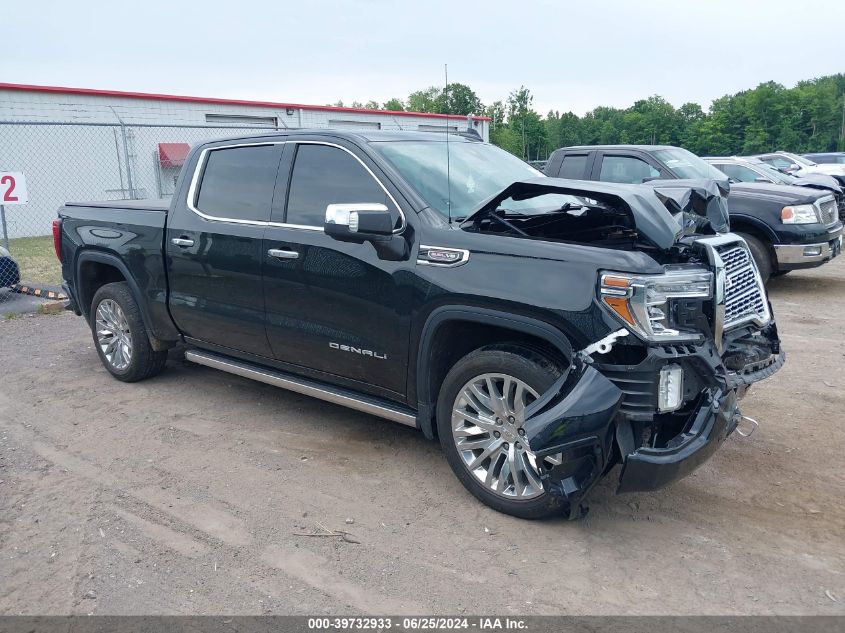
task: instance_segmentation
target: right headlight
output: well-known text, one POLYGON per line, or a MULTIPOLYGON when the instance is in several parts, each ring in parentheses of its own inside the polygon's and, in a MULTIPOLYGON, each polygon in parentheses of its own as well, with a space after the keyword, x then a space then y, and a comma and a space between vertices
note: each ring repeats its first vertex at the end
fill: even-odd
POLYGON ((814 205, 807 204, 803 205, 794 205, 782 207, 781 218, 783 224, 801 224, 818 223, 819 219, 814 205))
POLYGON ((681 299, 710 299, 713 295, 713 274, 706 270, 670 270, 660 275, 631 275, 606 271, 601 274, 599 291, 600 299, 632 332, 649 341, 673 341, 694 339, 700 337, 700 332, 679 330, 672 326, 670 317, 673 301, 681 299))

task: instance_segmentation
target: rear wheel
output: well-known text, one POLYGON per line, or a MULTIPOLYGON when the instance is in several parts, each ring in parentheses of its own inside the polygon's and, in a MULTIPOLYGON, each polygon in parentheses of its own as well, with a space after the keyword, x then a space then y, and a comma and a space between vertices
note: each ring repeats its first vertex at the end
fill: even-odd
MULTIPOLYGON (((560 375, 560 370, 546 358, 520 348, 488 348, 475 351, 460 360, 447 375, 441 387, 437 411, 438 434, 448 462, 458 478, 473 495, 494 509, 521 518, 538 518, 559 514, 568 509, 565 501, 544 491, 540 478, 538 459, 531 450, 523 431, 525 408, 551 386, 560 375)), ((548 469, 560 463, 560 455, 542 459, 548 469)))
POLYGON ((92 302, 91 312, 89 320, 97 352, 105 368, 117 379, 126 382, 133 382, 145 379, 158 374, 164 369, 168 352, 153 350, 137 304, 126 282, 105 284, 96 293, 92 302))
POLYGON ((763 284, 767 283, 774 269, 771 252, 769 248, 763 241, 756 237, 745 233, 738 233, 746 242, 760 274, 763 284))

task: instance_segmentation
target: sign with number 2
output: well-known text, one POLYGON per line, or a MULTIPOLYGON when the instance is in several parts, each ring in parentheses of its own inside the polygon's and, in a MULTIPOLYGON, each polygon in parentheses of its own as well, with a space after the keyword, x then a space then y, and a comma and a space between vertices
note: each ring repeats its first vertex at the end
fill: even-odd
POLYGON ((8 172, 0 171, 0 206, 28 204, 28 195, 25 177, 22 172, 8 172))

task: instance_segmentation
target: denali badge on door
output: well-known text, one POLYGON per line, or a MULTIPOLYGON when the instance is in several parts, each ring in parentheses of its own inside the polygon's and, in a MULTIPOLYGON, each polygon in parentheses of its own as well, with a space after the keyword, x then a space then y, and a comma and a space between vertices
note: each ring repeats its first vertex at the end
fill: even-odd
POLYGON ((339 344, 334 342, 329 342, 330 348, 348 352, 356 353, 360 355, 373 357, 374 358, 385 360, 387 359, 387 355, 367 349, 360 348, 343 344, 339 344))

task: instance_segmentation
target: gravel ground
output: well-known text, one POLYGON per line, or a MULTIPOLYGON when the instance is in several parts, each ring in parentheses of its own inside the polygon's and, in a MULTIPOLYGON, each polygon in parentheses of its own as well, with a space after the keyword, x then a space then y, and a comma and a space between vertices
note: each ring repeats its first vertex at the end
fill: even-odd
POLYGON ((129 386, 113 380, 100 365, 83 319, 69 315, 27 317, 0 322, 0 614, 310 614, 314 613, 689 614, 845 614, 845 426, 843 422, 845 257, 822 269, 774 279, 770 289, 789 361, 779 374, 751 390, 743 410, 762 424, 748 440, 733 435, 712 460, 687 479, 660 493, 615 496, 614 473, 593 493, 587 520, 528 522, 495 513, 475 501, 456 481, 437 447, 414 431, 382 420, 177 360, 157 379, 129 386), (349 536, 303 536, 328 533, 323 530, 347 531, 349 536))

